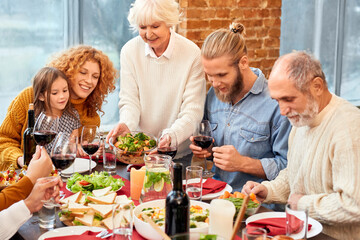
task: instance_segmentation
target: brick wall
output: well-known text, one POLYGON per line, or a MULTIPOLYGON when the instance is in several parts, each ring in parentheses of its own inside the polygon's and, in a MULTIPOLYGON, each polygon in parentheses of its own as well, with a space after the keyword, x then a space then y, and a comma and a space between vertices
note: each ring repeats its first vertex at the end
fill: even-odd
POLYGON ((236 21, 240 22, 245 26, 246 36, 246 42, 248 49, 248 53, 250 61, 250 66, 260 68, 264 73, 267 78, 275 61, 279 57, 280 42, 281 8, 282 0, 178 0, 183 14, 182 22, 178 28, 178 32, 189 39, 193 41, 200 47, 208 34, 220 28, 227 28, 232 21, 236 21))

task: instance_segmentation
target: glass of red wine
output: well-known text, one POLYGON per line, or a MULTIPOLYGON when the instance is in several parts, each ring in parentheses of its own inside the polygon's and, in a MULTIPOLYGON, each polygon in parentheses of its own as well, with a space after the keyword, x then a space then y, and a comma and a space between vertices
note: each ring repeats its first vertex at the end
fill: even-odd
POLYGON ((81 145, 83 149, 89 156, 89 174, 93 173, 92 172, 91 163, 92 159, 92 155, 96 153, 99 149, 100 148, 101 138, 99 130, 97 126, 95 125, 89 125, 83 127, 81 135, 81 145))
MULTIPOLYGON (((196 145, 201 147, 203 149, 207 149, 211 146, 213 142, 212 131, 210 123, 208 120, 202 120, 202 121, 198 126, 196 131, 194 135, 194 141, 196 145)), ((211 178, 214 174, 214 173, 208 170, 207 167, 207 160, 205 156, 204 158, 204 167, 203 178, 211 178)))
POLYGON ((74 162, 76 157, 78 140, 77 136, 72 135, 67 133, 62 132, 57 135, 57 136, 54 142, 50 156, 55 167, 58 172, 59 176, 62 176, 61 171, 68 168, 72 166, 73 167, 73 171, 71 172, 74 172, 74 162))
POLYGON ((173 160, 175 157, 178 149, 178 145, 176 135, 171 133, 167 133, 163 131, 159 134, 157 149, 157 152, 160 154, 164 154, 170 156, 173 160))
MULTIPOLYGON (((34 138, 37 144, 41 146, 45 146, 53 141, 57 134, 58 130, 59 121, 59 117, 51 116, 46 115, 44 112, 41 112, 36 121, 33 132, 34 138)), ((50 145, 48 153, 51 151, 50 145)))

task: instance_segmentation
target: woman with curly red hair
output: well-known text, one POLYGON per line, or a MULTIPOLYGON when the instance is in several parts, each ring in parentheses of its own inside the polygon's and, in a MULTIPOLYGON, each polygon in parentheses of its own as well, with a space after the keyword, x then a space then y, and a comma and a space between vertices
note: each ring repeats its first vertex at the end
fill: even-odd
MULTIPOLYGON (((63 51, 54 56, 47 66, 56 68, 62 71, 70 81, 71 89, 70 97, 72 106, 78 111, 80 118, 80 122, 82 126, 89 125, 100 125, 100 118, 97 112, 102 112, 102 105, 106 96, 115 89, 115 81, 118 73, 109 58, 101 51, 90 46, 80 45, 63 51)), ((6 116, 0 127, 0 171, 6 169, 11 163, 22 165, 23 159, 23 142, 22 135, 27 126, 27 112, 29 104, 34 102, 34 92, 32 87, 27 87, 11 102, 6 116)))

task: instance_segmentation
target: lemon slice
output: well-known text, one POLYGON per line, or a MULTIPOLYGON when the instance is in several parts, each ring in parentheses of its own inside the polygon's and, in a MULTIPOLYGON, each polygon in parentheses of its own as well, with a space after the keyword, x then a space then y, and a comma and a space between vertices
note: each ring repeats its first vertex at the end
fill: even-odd
POLYGON ((164 184, 164 180, 162 177, 161 180, 155 183, 154 186, 154 190, 157 192, 159 192, 163 190, 164 184))

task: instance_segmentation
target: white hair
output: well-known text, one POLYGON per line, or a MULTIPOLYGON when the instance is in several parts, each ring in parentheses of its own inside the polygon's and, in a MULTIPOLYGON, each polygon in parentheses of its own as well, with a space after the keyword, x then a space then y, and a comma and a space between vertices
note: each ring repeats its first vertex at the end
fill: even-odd
POLYGON ((172 27, 180 22, 179 17, 180 19, 179 7, 178 3, 173 0, 136 0, 131 6, 129 11, 128 20, 132 29, 135 31, 139 29, 139 25, 149 25, 157 21, 161 22, 165 22, 166 26, 172 27))

